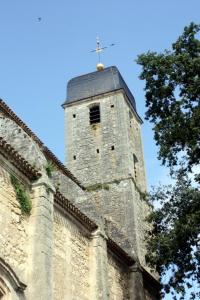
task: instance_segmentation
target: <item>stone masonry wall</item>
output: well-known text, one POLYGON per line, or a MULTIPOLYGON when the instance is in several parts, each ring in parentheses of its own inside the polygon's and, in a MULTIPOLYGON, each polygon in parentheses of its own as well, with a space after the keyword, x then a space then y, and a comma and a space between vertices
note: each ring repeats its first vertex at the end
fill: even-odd
MULTIPOLYGON (((140 133, 129 132, 129 127, 133 117, 129 120, 129 109, 121 92, 113 95, 108 95, 101 99, 101 125, 91 128, 88 121, 88 105, 86 101, 83 105, 70 107, 67 116, 71 126, 68 132, 68 147, 69 167, 88 188, 98 183, 106 184, 103 188, 93 186, 93 190, 83 190, 73 181, 59 170, 53 171, 53 179, 47 176, 45 168, 47 161, 39 146, 14 122, 0 113, 0 135, 9 143, 31 164, 36 166, 42 174, 41 178, 32 183, 31 187, 27 178, 0 155, 0 258, 4 259, 14 271, 22 282, 27 285, 24 297, 16 295, 13 300, 36 299, 39 294, 41 299, 56 300, 97 300, 107 299, 107 288, 103 297, 99 291, 109 285, 109 300, 129 300, 128 290, 129 278, 128 269, 109 253, 107 262, 106 235, 88 238, 88 232, 69 214, 65 213, 55 205, 53 210, 53 196, 57 187, 66 198, 74 203, 93 220, 98 220, 97 224, 104 227, 105 223, 101 215, 114 222, 137 246, 140 256, 144 258, 141 240, 143 220, 143 206, 134 182, 138 180, 138 184, 141 189, 145 188, 144 169, 142 159, 140 133), (33 205, 30 217, 23 216, 13 188, 10 181, 10 175, 13 171, 30 192, 33 205), (132 156, 134 152, 141 163, 137 167, 137 178, 134 178, 135 174, 132 156), (95 294, 96 285, 100 289, 95 294), (72 117, 75 111, 76 118, 72 117)), ((115 232, 111 231, 110 237, 115 240, 115 232)), ((98 99, 93 99, 90 104, 98 102, 98 99)))
POLYGON ((145 202, 141 199, 140 192, 146 192, 146 185, 144 163, 139 119, 127 103, 126 98, 122 91, 118 91, 105 95, 95 97, 85 100, 76 102, 65 108, 66 128, 66 160, 67 166, 84 184, 88 189, 88 199, 94 203, 100 214, 117 224, 121 231, 126 232, 143 264, 145 264, 144 258, 145 246, 143 242, 145 227, 145 217, 148 211, 145 202), (89 110, 90 106, 97 103, 100 104, 101 123, 90 125, 89 118, 89 110))
POLYGON ((28 248, 28 231, 29 227, 28 223, 29 217, 23 216, 20 207, 18 200, 16 199, 16 195, 10 179, 10 174, 7 169, 3 165, 1 156, 0 158, 0 256, 13 270, 18 276, 22 282, 26 279, 26 275, 27 265, 29 257, 28 248))
MULTIPOLYGON (((17 125, 14 121, 9 118, 5 116, 0 112, 0 135, 25 159, 33 166, 42 173, 46 173, 46 167, 49 162, 47 160, 45 156, 42 152, 38 144, 32 140, 32 139, 27 133, 23 131, 21 127, 17 125)), ((68 199, 73 202, 78 201, 83 201, 85 194, 81 188, 69 177, 65 175, 64 176, 60 170, 53 170, 53 176, 52 181, 55 188, 59 188, 62 193, 67 196, 68 199)))
POLYGON ((124 266, 120 263, 110 254, 108 256, 108 273, 109 293, 109 300, 129 300, 129 285, 128 287, 129 279, 129 275, 128 271, 125 266, 124 266))
POLYGON ((115 224, 119 230, 123 232, 130 240, 132 245, 136 246, 136 242, 137 243, 135 234, 133 234, 133 229, 135 229, 135 222, 137 218, 136 208, 133 204, 133 198, 134 200, 133 194, 136 190, 133 190, 133 183, 130 177, 117 182, 107 184, 107 189, 100 189, 93 191, 88 192, 88 199, 94 203, 98 210, 100 214, 104 216, 107 220, 115 224))
POLYGON ((110 181, 122 177, 126 174, 128 174, 128 154, 126 150, 127 140, 127 134, 124 120, 123 103, 123 97, 119 92, 114 95, 109 95, 99 98, 93 99, 87 102, 78 103, 65 109, 66 115, 66 162, 67 166, 86 186, 89 185, 110 181), (89 122, 89 106, 96 103, 100 103, 101 123, 91 126, 89 122), (114 151, 110 148, 114 146, 114 151), (72 117, 76 114, 76 118, 72 117), (73 159, 75 155, 77 159, 73 159), (99 153, 96 152, 98 148, 99 153))
POLYGON ((125 100, 125 97, 122 92, 116 92, 111 94, 86 101, 80 101, 71 106, 66 107, 65 111, 66 133, 66 163, 69 168, 86 186, 98 183, 102 183, 123 178, 130 175, 134 177, 137 173, 137 180, 142 189, 146 190, 146 185, 143 154, 140 127, 140 122, 131 109, 125 100), (96 124, 91 126, 89 122, 89 107, 95 103, 100 104, 101 123, 96 124), (137 157, 136 170, 134 168, 133 154, 137 157), (90 174, 90 176, 85 176, 85 174, 90 174), (112 145, 115 148, 112 150, 112 145), (99 153, 96 152, 98 148, 99 153))
POLYGON ((54 216, 54 300, 91 300, 90 296, 89 275, 89 240, 83 231, 67 217, 65 217, 62 213, 55 209, 54 216))
POLYGON ((31 137, 26 133, 12 120, 6 117, 0 112, 0 136, 1 136, 23 157, 32 165, 34 165, 37 169, 41 170, 45 170, 46 160, 38 145, 34 142, 33 141, 31 137))

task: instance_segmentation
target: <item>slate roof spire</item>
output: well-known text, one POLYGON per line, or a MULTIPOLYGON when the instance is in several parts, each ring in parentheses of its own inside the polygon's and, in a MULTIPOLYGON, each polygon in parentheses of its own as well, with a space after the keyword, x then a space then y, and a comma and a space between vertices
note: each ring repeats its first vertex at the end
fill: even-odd
POLYGON ((137 114, 135 98, 126 84, 124 80, 116 66, 111 66, 104 69, 79 76, 73 78, 68 82, 67 87, 67 96, 65 101, 62 106, 64 107, 75 102, 110 92, 119 90, 123 90, 127 97, 128 101, 132 108, 135 112, 137 114))

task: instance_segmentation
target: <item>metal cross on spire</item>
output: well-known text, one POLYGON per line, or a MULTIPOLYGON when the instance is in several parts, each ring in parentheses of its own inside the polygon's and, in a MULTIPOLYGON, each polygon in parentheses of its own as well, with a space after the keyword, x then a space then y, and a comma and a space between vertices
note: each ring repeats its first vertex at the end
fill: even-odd
POLYGON ((101 64, 101 52, 107 48, 116 45, 114 44, 113 43, 107 46, 102 47, 100 41, 99 37, 96 38, 96 42, 97 46, 96 49, 90 51, 92 52, 96 52, 98 56, 98 61, 97 68, 98 70, 98 66, 101 66, 101 69, 104 68, 103 64, 101 64))

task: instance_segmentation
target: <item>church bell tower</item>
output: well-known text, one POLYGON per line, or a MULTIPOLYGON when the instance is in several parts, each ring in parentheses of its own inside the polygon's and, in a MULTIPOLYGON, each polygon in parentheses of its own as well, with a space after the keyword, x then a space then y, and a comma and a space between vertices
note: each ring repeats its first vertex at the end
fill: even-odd
POLYGON ((112 222, 127 235, 131 242, 134 250, 141 264, 145 264, 144 258, 145 254, 144 240, 146 205, 142 198, 146 190, 146 185, 144 163, 141 136, 141 128, 142 121, 137 112, 136 107, 135 99, 122 77, 119 71, 114 65, 105 69, 101 68, 94 72, 73 78, 68 82, 67 89, 67 97, 63 107, 65 111, 66 139, 66 165, 83 184, 97 209, 107 220, 112 222))

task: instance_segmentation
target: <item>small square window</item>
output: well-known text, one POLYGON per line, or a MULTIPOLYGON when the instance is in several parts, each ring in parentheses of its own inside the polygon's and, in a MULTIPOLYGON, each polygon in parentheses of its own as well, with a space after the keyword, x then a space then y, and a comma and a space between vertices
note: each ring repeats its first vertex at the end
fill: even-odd
POLYGON ((73 159, 76 160, 76 156, 74 154, 73 159))
POLYGON ((76 114, 73 114, 73 118, 76 118, 76 114))
POLYGON ((96 152, 99 153, 99 149, 97 149, 96 152))
POLYGON ((114 104, 113 104, 109 107, 114 108, 114 104))
POLYGON ((114 150, 115 148, 113 144, 111 147, 111 150, 114 150))

